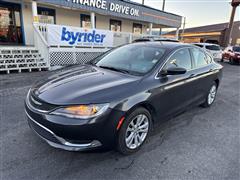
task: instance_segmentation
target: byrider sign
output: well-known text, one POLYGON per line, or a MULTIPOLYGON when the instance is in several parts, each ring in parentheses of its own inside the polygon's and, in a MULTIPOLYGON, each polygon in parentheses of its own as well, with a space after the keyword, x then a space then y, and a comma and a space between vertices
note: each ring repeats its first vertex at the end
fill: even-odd
POLYGON ((109 2, 105 0, 68 0, 66 1, 70 2, 84 6, 92 7, 95 8, 102 9, 107 11, 108 10, 112 12, 120 13, 122 14, 134 16, 139 16, 139 9, 137 9, 124 5, 112 2, 109 2))
POLYGON ((48 42, 50 46, 74 46, 95 47, 112 47, 113 45, 113 33, 110 31, 101 30, 93 29, 86 29, 75 27, 65 26, 47 24, 47 30, 48 42))

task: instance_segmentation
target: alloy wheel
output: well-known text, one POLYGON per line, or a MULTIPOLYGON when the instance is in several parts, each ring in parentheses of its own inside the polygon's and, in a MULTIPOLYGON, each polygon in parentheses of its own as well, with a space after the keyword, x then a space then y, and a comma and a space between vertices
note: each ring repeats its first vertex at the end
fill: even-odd
POLYGON ((208 104, 211 105, 215 99, 216 95, 217 89, 216 85, 213 85, 210 90, 208 96, 208 104))
POLYGON ((149 121, 148 117, 144 114, 140 114, 138 115, 132 119, 132 120, 129 124, 127 128, 125 136, 125 140, 126 146, 130 149, 135 149, 137 148, 143 143, 147 136, 149 129, 149 121))

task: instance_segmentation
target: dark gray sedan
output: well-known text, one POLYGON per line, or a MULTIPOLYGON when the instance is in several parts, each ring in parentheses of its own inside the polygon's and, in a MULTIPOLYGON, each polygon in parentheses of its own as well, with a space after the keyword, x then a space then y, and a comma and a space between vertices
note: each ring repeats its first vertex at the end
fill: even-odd
POLYGON ((222 75, 222 66, 214 61, 212 57, 200 48, 195 46, 185 44, 169 42, 142 42, 122 46, 107 52, 89 63, 89 64, 76 66, 51 76, 46 80, 37 83, 30 89, 25 102, 26 112, 30 126, 36 133, 53 147, 69 150, 74 150, 78 151, 103 147, 114 147, 120 152, 124 154, 130 154, 138 151, 145 141, 155 124, 170 118, 185 110, 190 106, 201 105, 205 107, 211 106, 215 99, 222 75))

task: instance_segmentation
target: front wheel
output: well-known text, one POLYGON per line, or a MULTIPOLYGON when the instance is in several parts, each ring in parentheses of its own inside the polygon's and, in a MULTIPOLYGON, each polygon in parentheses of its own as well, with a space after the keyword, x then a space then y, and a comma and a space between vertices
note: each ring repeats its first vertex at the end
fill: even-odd
POLYGON ((206 98, 205 99, 204 103, 201 105, 204 107, 210 107, 213 103, 215 100, 217 92, 217 86, 216 82, 214 82, 210 89, 208 94, 206 98))
POLYGON ((124 121, 123 125, 122 126, 119 131, 117 139, 117 148, 119 152, 126 155, 134 153, 138 151, 143 144, 147 138, 150 132, 152 125, 152 121, 150 113, 144 108, 138 108, 128 115, 124 121))

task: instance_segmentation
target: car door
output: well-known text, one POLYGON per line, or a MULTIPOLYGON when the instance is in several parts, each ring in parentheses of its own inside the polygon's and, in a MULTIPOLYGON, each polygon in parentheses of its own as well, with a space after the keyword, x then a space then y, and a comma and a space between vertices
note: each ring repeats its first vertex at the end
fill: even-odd
POLYGON ((189 81, 192 77, 192 62, 190 53, 189 48, 182 48, 173 53, 168 59, 165 65, 160 70, 163 71, 171 67, 181 67, 187 70, 186 74, 176 75, 159 76, 156 80, 159 81, 159 87, 155 88, 151 102, 152 101, 155 107, 157 108, 157 112, 158 116, 163 118, 167 116, 171 116, 177 113, 182 110, 191 103, 192 94, 194 90, 193 81, 189 81))
POLYGON ((209 78, 210 75, 214 73, 213 70, 212 66, 211 61, 213 61, 212 57, 211 57, 206 53, 200 49, 198 48, 191 48, 190 51, 192 55, 193 59, 193 65, 194 67, 192 71, 192 75, 193 73, 194 75, 193 79, 195 87, 195 92, 194 90, 193 95, 194 101, 198 101, 204 98, 205 98, 206 94, 209 90, 211 85, 212 85, 213 79, 209 78))

